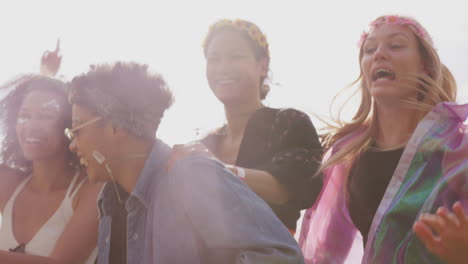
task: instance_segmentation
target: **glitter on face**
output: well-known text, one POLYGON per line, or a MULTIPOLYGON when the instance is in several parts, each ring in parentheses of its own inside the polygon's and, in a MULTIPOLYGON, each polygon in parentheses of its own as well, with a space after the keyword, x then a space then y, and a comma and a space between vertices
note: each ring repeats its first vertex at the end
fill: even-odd
POLYGON ((17 124, 20 125, 22 125, 26 124, 29 120, 29 118, 21 117, 20 116, 17 120, 17 124))
POLYGON ((48 109, 58 112, 60 112, 60 105, 57 101, 56 99, 53 99, 49 101, 44 103, 42 106, 44 109, 50 110, 48 109))

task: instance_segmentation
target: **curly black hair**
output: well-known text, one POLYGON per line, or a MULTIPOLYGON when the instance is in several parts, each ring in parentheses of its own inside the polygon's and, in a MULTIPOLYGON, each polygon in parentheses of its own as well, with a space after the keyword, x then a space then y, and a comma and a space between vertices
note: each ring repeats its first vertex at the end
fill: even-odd
MULTIPOLYGON (((32 162, 25 159, 16 135, 16 125, 20 108, 24 99, 31 91, 42 90, 52 91, 58 95, 64 97, 64 108, 62 108, 63 127, 71 127, 71 105, 67 103, 68 86, 63 82, 59 80, 39 75, 23 75, 8 82, 0 87, 0 92, 7 93, 0 101, 0 123, 4 138, 0 150, 0 165, 9 167, 29 174, 32 170, 32 162)), ((79 161, 76 155, 68 150, 69 161, 71 166, 78 167, 79 161)))
POLYGON ((76 103, 82 105, 103 118, 112 122, 115 126, 123 129, 135 136, 147 139, 154 139, 156 132, 164 113, 173 103, 173 96, 165 81, 160 75, 150 73, 147 65, 140 64, 132 62, 119 62, 112 64, 105 64, 94 66, 86 73, 72 79, 69 99, 72 104, 76 103))

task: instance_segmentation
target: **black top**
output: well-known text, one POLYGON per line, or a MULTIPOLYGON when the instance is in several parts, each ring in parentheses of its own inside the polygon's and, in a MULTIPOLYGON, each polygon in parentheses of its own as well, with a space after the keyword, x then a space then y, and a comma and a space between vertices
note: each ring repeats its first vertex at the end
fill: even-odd
POLYGON ((393 175, 404 149, 399 149, 386 151, 368 150, 363 153, 354 167, 351 171, 348 182, 349 204, 349 210, 351 218, 354 224, 361 233, 363 238, 364 245, 366 244, 369 231, 373 218, 382 199, 389 183, 393 175))
MULTIPOLYGON (((247 124, 235 164, 240 167, 267 171, 289 190, 289 201, 283 205, 277 205, 269 203, 269 205, 285 226, 292 230, 296 230, 296 223, 300 215, 300 210, 311 207, 318 195, 322 187, 322 177, 312 177, 316 172, 320 164, 322 149, 315 129, 309 117, 300 111, 292 109, 274 109, 266 107, 258 110, 252 115, 247 124)), ((202 141, 212 152, 216 153, 216 146, 224 134, 224 127, 217 132, 207 136, 202 141)))
POLYGON ((127 264, 127 217, 128 213, 125 206, 125 201, 128 199, 129 195, 119 184, 115 183, 121 199, 121 203, 116 203, 112 209, 111 234, 110 242, 109 263, 116 264, 127 264))

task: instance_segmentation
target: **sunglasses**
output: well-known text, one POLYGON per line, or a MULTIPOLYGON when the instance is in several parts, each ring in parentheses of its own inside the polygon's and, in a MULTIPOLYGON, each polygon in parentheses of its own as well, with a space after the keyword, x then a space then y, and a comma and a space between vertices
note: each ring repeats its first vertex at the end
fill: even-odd
POLYGON ((73 128, 66 128, 64 132, 67 138, 71 141, 76 137, 76 132, 81 129, 94 123, 102 119, 102 117, 96 117, 81 124, 73 128))

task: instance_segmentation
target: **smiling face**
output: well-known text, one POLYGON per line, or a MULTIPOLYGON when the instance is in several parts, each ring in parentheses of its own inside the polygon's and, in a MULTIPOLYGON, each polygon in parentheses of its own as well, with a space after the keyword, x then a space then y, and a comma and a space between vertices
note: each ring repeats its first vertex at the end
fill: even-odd
POLYGON ((363 83, 377 102, 385 100, 391 100, 417 97, 417 83, 413 80, 408 80, 409 77, 413 77, 418 74, 423 74, 424 70, 418 41, 411 29, 406 26, 391 24, 383 24, 373 28, 363 45, 362 51, 361 66, 363 77, 363 83))
POLYGON ((84 107, 77 104, 73 104, 72 109, 72 128, 75 128, 87 122, 89 123, 73 133, 74 137, 69 146, 71 151, 76 152, 80 159, 80 163, 86 168, 87 174, 91 182, 103 182, 111 180, 110 176, 106 169, 105 165, 109 157, 108 152, 109 146, 106 134, 107 125, 103 124, 101 120, 97 120, 93 122, 88 122, 91 120, 96 119, 97 116, 84 107))
POLYGON ((233 104, 253 101, 260 102, 260 83, 267 74, 268 68, 268 64, 267 59, 257 59, 250 44, 241 34, 241 33, 231 29, 224 29, 216 34, 209 43, 206 54, 207 63, 206 68, 206 74, 210 87, 217 98, 224 104, 233 104))
POLYGON ((58 94, 48 90, 42 89, 40 90, 33 90, 26 95, 19 109, 16 125, 16 135, 25 159, 32 161, 37 161, 62 158, 68 156, 67 141, 63 133, 65 126, 65 119, 63 111, 66 99, 58 94))

